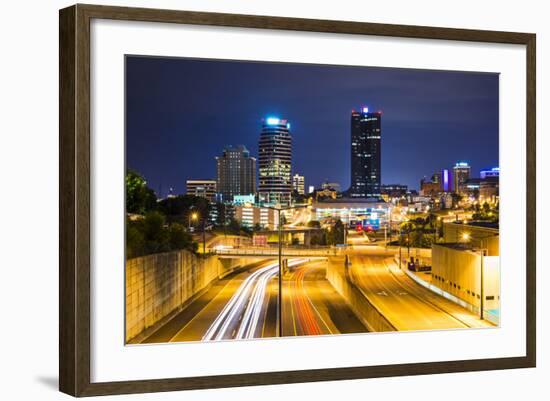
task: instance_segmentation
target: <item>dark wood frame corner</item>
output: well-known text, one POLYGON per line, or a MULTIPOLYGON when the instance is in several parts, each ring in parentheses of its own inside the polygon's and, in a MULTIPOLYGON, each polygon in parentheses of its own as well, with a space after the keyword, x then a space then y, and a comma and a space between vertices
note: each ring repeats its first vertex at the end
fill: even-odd
POLYGON ((59 110, 60 132, 60 264, 59 387, 61 391, 74 396, 83 396, 180 390, 336 380, 533 367, 536 363, 536 269, 535 265, 536 237, 535 219, 536 213, 535 155, 536 86, 536 38, 535 34, 335 21, 180 11, 85 5, 76 5, 59 11, 60 38, 60 105, 59 110), (527 86, 527 217, 527 257, 526 356, 521 357, 406 364, 228 375, 203 377, 92 383, 90 379, 90 105, 90 21, 94 18, 252 28, 264 28, 286 30, 449 40, 517 44, 526 46, 527 86))

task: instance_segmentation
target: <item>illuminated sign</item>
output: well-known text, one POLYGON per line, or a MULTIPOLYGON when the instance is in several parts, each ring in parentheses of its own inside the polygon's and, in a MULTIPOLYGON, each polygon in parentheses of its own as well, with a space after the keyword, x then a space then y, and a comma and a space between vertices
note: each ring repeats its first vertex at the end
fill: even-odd
POLYGON ((255 203, 255 199, 254 195, 235 195, 233 198, 233 204, 236 205, 251 205, 255 203))

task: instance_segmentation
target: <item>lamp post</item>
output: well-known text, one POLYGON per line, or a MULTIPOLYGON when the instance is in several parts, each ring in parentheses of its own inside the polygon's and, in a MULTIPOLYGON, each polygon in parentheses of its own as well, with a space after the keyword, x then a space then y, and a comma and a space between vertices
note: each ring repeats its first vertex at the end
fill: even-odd
MULTIPOLYGON (((205 217, 201 219, 202 223, 202 229, 203 255, 206 254, 206 242, 205 231, 206 217, 205 217)), ((194 212, 189 214, 189 219, 188 217, 189 223, 189 230, 191 227, 191 222, 193 221, 197 221, 199 218, 199 214, 196 212, 194 212)))
POLYGON ((195 212, 191 213, 189 213, 188 222, 188 228, 190 231, 191 227, 191 222, 197 220, 198 214, 195 212))
POLYGON ((278 215, 278 263, 279 267, 278 282, 277 314, 277 336, 282 338, 283 334, 282 311, 282 277, 283 273, 282 256, 282 236, 283 232, 282 215, 282 211, 308 207, 310 205, 296 205, 292 206, 284 207, 279 207, 265 206, 269 209, 277 211, 278 215))
POLYGON ((202 220, 202 230, 203 248, 203 255, 207 254, 206 253, 206 240, 205 231, 206 219, 206 215, 202 220))
POLYGON ((402 267, 402 249, 401 245, 402 239, 402 231, 400 227, 399 228, 399 268, 401 271, 402 267))

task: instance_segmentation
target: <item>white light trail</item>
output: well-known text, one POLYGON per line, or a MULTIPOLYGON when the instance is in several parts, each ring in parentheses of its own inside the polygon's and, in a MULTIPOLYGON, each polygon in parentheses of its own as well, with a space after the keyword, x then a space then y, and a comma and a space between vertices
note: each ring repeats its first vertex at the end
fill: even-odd
MULTIPOLYGON (((255 334, 260 318, 265 298, 268 283, 278 272, 278 263, 272 263, 253 273, 246 278, 209 328, 203 337, 203 341, 221 340, 226 336, 231 326, 238 324, 239 328, 235 336, 236 339, 245 339, 255 338, 255 334), (239 324, 237 320, 240 315, 243 308, 245 309, 239 324)), ((308 261, 308 259, 290 259, 288 264, 289 268, 308 261)))

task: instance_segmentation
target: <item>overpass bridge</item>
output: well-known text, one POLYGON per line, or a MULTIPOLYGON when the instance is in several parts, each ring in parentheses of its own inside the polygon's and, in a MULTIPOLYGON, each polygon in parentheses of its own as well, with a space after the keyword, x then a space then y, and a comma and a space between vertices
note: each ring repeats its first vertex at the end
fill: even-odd
MULTIPOLYGON (((279 253, 278 247, 229 247, 220 246, 207 249, 209 253, 215 254, 223 258, 239 257, 259 257, 274 258, 278 257, 279 253)), ((284 246, 282 252, 283 257, 321 257, 338 256, 343 254, 343 250, 335 247, 300 247, 284 246)))

